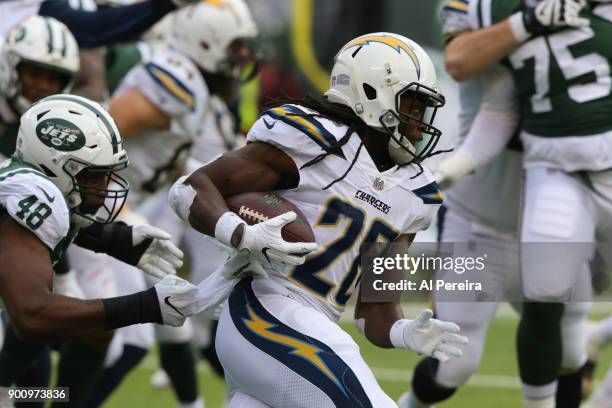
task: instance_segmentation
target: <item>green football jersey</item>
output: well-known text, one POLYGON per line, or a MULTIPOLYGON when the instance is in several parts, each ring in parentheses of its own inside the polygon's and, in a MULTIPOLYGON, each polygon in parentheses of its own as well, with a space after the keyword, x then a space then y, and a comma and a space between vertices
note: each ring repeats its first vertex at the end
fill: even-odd
MULTIPOLYGON (((578 29, 568 28, 526 41, 505 59, 504 63, 512 70, 519 100, 522 118, 522 129, 537 136, 554 137, 594 135, 612 130, 612 79, 611 75, 612 55, 612 4, 604 4, 591 9, 585 9, 580 15, 589 19, 590 27, 578 29)), ((481 26, 491 25, 503 20, 520 9, 520 0, 480 0, 475 10, 475 17, 481 26)))
POLYGON ((111 95, 113 94, 123 79, 132 68, 141 62, 142 58, 141 52, 137 43, 131 43, 127 44, 120 44, 108 48, 106 56, 106 76, 109 93, 111 95))

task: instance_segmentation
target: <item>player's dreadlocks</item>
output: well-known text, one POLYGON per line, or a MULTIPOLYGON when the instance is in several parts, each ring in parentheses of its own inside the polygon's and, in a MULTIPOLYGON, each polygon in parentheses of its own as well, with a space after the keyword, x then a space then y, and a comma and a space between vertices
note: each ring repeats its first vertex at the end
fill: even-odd
MULTIPOLYGON (((299 105, 314 111, 316 113, 290 113, 290 115, 305 117, 321 117, 332 121, 341 123, 347 126, 347 130, 341 138, 320 154, 300 167, 300 170, 315 165, 330 155, 338 154, 354 133, 358 133, 367 130, 368 126, 348 107, 341 105, 328 102, 327 100, 315 97, 310 94, 301 99, 287 98, 280 100, 274 100, 268 106, 276 106, 286 104, 292 104, 299 105)), ((323 188, 323 190, 328 189, 337 182, 345 178, 356 162, 363 146, 363 140, 360 145, 351 163, 343 175, 333 181, 323 188)))
MULTIPOLYGON (((354 113, 352 109, 346 106, 329 102, 324 98, 318 98, 309 94, 301 99, 295 99, 287 98, 281 101, 273 101, 274 105, 283 104, 291 104, 300 105, 316 112, 314 113, 288 113, 291 115, 305 117, 321 117, 332 121, 341 123, 347 126, 347 130, 342 137, 323 152, 308 162, 301 166, 300 170, 309 167, 318 163, 330 155, 339 153, 344 145, 348 142, 353 134, 364 132, 371 129, 359 116, 354 113)), ((357 161, 364 143, 361 141, 356 153, 349 166, 343 174, 324 187, 323 190, 328 189, 336 183, 344 179, 354 166, 357 161)), ((424 170, 419 160, 416 157, 412 162, 401 165, 397 165, 398 168, 408 164, 416 164, 419 168, 419 172, 410 178, 415 178, 422 174, 424 170)), ((447 151, 440 151, 429 154, 425 157, 429 157, 447 151)))

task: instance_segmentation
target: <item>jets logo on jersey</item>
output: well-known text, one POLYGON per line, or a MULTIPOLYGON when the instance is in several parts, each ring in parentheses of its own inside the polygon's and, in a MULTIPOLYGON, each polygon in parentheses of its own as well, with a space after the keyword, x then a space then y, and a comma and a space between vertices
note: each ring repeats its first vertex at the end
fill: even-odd
POLYGON ((407 54, 414 64, 416 68, 418 78, 420 78, 420 64, 415 52, 409 45, 397 38, 385 35, 368 35, 357 38, 345 46, 349 48, 362 45, 366 45, 372 42, 381 43, 391 47, 399 53, 403 51, 407 54))
POLYGON ((75 151, 81 148, 85 145, 85 137, 82 131, 77 126, 70 122, 63 119, 55 118, 42 121, 36 128, 36 133, 41 142, 47 146, 62 151, 75 151))

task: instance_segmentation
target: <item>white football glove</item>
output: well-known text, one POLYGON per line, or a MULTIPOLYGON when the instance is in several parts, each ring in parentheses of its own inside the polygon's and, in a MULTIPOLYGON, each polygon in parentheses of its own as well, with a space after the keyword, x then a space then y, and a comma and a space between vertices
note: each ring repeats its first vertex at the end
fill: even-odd
POLYGON ((589 20, 585 18, 579 17, 579 13, 586 5, 586 0, 544 0, 535 7, 535 15, 540 24, 547 27, 561 27, 565 26, 578 27, 585 27, 589 25, 589 20))
POLYGON ((78 282, 75 270, 70 270, 66 273, 60 274, 54 274, 53 285, 53 293, 73 298, 82 299, 86 298, 84 293, 78 282))
POLYGON ((446 189, 452 186, 461 178, 475 170, 475 165, 473 160, 467 155, 460 152, 456 152, 446 160, 442 161, 434 171, 434 177, 438 186, 442 189, 446 189))
POLYGON ((587 0, 523 0, 525 7, 523 11, 523 19, 526 29, 533 34, 542 34, 548 28, 555 28, 567 26, 576 27, 585 27, 589 25, 589 20, 585 18, 579 17, 579 13, 587 4, 587 0))
POLYGON ((245 224, 243 237, 241 242, 237 249, 243 254, 251 254, 253 261, 258 261, 260 265, 267 265, 274 262, 278 262, 293 265, 302 265, 305 261, 305 255, 317 249, 317 243, 307 243, 303 242, 295 243, 288 242, 283 239, 281 235, 282 228, 293 221, 297 218, 297 213, 290 211, 283 214, 251 226, 245 224))
POLYGON ((406 319, 398 320, 393 326, 390 333, 390 339, 393 345, 397 348, 408 348, 418 353, 434 357, 442 362, 446 362, 453 357, 461 357, 463 354, 459 346, 468 342, 468 338, 464 336, 459 335, 460 328, 456 323, 441 321, 437 319, 432 319, 433 313, 430 309, 425 309, 413 320, 406 319))
POLYGON ((161 279, 167 275, 175 275, 177 269, 183 265, 183 252, 170 240, 171 236, 163 230, 149 225, 144 224, 142 225, 136 225, 132 226, 132 234, 133 246, 136 246, 148 239, 152 240, 150 244, 141 257, 136 266, 148 274, 156 278, 161 279))
POLYGON ((229 280, 236 279, 241 279, 246 276, 252 276, 264 278, 268 277, 266 272, 258 261, 249 253, 242 253, 238 252, 238 253, 229 258, 221 267, 221 272, 224 278, 229 280))
POLYGON ((162 316, 163 324, 177 327, 182 326, 186 318, 199 311, 198 289, 195 285, 175 275, 166 275, 161 281, 154 285, 158 299, 162 316))

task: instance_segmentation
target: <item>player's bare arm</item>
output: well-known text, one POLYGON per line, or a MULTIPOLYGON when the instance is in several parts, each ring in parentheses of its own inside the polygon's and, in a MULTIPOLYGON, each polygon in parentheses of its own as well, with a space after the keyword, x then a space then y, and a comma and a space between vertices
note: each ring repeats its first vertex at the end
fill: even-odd
MULTIPOLYGON (((389 335, 392 327, 395 322, 404 318, 403 312, 400 306, 399 301, 395 302, 363 302, 359 296, 355 311, 355 321, 359 324, 363 324, 363 333, 369 341, 378 346, 384 348, 394 348, 389 335)), ((405 234, 398 237, 394 242, 402 248, 408 248, 414 239, 415 234, 405 234)))
MULTIPOLYGON (((454 323, 432 319, 433 313, 429 308, 424 310, 413 320, 404 318, 398 298, 395 302, 363 302, 359 298, 355 312, 355 319, 358 329, 374 344, 383 348, 405 348, 434 357, 442 361, 446 361, 453 357, 462 357, 462 352, 460 346, 468 341, 466 337, 458 334, 460 330, 459 326, 454 323)), ((404 251, 414 240, 415 234, 403 234, 393 242, 397 244, 396 248, 404 251)))
MULTIPOLYGON (((271 191, 284 184, 297 184, 298 171, 294 162, 284 153, 275 147, 266 143, 256 142, 251 143, 236 151, 227 153, 218 159, 194 172, 185 182, 193 187, 196 193, 190 208, 189 221, 194 228, 208 235, 214 236, 215 227, 220 216, 229 211, 224 198, 241 193, 259 191, 271 191)), ((236 235, 235 239, 239 242, 240 237, 236 235)))
POLYGON ((0 293, 5 303, 14 326, 24 338, 35 339, 56 339, 83 335, 106 330, 104 306, 100 300, 90 300, 86 301, 52 294, 53 272, 48 248, 33 234, 8 216, 0 226, 0 293))
POLYGON ((580 27, 588 25, 588 21, 578 15, 587 2, 570 0, 544 0, 533 4, 524 2, 522 10, 496 24, 473 31, 465 31, 454 36, 447 45, 445 49, 445 62, 447 70, 455 80, 461 81, 472 77, 491 67, 497 63, 517 46, 527 39, 564 26, 580 27))
POLYGON ((111 99, 108 110, 118 127, 123 138, 125 139, 148 130, 166 130, 170 128, 170 118, 160 110, 136 89, 131 89, 122 94, 111 99))
POLYGON ((475 31, 466 31, 457 35, 450 40, 445 49, 445 61, 446 69, 455 80, 460 81, 470 78, 478 74, 497 63, 515 47, 520 43, 513 33, 509 19, 508 19, 489 27, 475 31))

